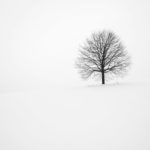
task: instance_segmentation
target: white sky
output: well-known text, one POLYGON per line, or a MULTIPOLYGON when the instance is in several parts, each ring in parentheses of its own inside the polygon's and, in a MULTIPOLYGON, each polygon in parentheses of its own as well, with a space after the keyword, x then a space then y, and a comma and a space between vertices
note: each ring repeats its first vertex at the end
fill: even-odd
POLYGON ((66 0, 62 1, 58 0, 26 0, 22 1, 18 0, 0 0, 0 42, 1 40, 0 49, 0 85, 1 89, 8 86, 34 85, 47 84, 78 84, 81 80, 74 66, 75 61, 78 54, 78 48, 92 32, 107 29, 114 31, 121 39, 132 57, 132 67, 130 72, 124 80, 131 82, 150 81, 150 68, 149 66, 150 62, 149 58, 150 50, 150 37, 149 39, 150 31, 150 0, 123 0, 125 1, 117 0, 66 0))

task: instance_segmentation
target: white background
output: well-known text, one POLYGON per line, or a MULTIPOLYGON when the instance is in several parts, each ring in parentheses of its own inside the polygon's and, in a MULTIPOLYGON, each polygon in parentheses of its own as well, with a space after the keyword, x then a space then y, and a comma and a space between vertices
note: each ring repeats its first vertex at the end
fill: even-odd
POLYGON ((97 150, 101 149, 106 150, 133 150, 150 149, 150 128, 149 130, 150 123, 149 119, 150 113, 150 96, 149 92, 150 74, 150 61, 149 57, 150 51, 150 0, 144 0, 68 0, 1 0, 0 3, 0 150, 15 150, 47 150, 51 149, 55 150, 68 150, 72 149, 77 150, 97 150), (88 81, 84 82, 81 79, 75 68, 75 62, 78 55, 78 48, 94 31, 113 30, 121 39, 132 59, 132 65, 130 71, 126 77, 120 80, 121 84, 106 85, 106 87, 98 86, 88 81))
POLYGON ((150 29, 150 19, 149 15, 150 11, 150 5, 148 0, 129 0, 124 1, 118 0, 111 1, 105 0, 104 1, 98 0, 81 0, 71 1, 67 0, 63 1, 29 0, 24 1, 14 0, 13 1, 7 0, 8 1, 0 0, 0 42, 1 40, 0 49, 0 84, 2 89, 6 87, 22 86, 27 86, 31 85, 36 86, 42 84, 73 84, 81 81, 74 66, 75 61, 78 54, 79 45, 83 43, 91 34, 92 32, 99 31, 106 29, 114 31, 121 39, 130 55, 132 56, 132 68, 127 78, 129 81, 136 82, 142 81, 146 82, 150 81, 149 53, 150 49, 149 41, 150 29))

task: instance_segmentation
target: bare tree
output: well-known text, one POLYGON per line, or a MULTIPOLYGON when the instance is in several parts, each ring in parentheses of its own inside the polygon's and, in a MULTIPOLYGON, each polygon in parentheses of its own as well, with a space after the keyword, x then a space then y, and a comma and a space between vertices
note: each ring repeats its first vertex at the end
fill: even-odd
POLYGON ((86 79, 92 76, 96 77, 97 76, 101 77, 102 81, 102 84, 105 84, 105 75, 122 75, 126 72, 128 67, 130 64, 130 58, 125 50, 125 49, 120 40, 113 32, 107 31, 102 31, 104 32, 93 33, 90 39, 87 39, 85 45, 80 47, 80 55, 78 59, 77 60, 76 65, 79 70, 80 75, 81 73, 82 78, 86 79))

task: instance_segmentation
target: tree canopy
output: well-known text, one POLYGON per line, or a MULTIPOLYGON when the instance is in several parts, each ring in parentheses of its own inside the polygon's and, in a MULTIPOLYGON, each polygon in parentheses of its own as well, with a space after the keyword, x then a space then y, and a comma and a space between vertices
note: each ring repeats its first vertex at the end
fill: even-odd
POLYGON ((87 39, 83 46, 80 47, 80 55, 77 60, 76 64, 80 74, 83 79, 86 79, 90 77, 91 76, 95 77, 97 76, 101 78, 102 80, 102 84, 105 84, 105 75, 116 75, 116 76, 125 74, 130 64, 130 58, 128 54, 120 40, 113 32, 109 31, 103 31, 101 32, 93 33, 90 38, 87 39))

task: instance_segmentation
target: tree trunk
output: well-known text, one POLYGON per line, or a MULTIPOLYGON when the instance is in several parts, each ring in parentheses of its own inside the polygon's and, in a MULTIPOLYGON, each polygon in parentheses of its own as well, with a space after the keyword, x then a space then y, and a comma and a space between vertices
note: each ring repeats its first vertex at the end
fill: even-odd
POLYGON ((102 84, 105 84, 105 75, 103 70, 102 73, 102 84))

